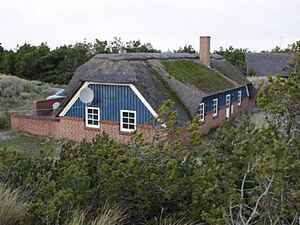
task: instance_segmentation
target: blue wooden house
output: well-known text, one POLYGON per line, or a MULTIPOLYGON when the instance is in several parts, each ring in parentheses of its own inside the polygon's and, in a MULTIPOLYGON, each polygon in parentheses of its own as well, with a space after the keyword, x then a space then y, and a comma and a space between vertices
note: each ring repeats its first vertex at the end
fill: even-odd
POLYGON ((154 125, 160 106, 170 98, 175 104, 175 109, 178 116, 178 124, 181 125, 195 117, 202 121, 205 132, 235 115, 249 108, 250 94, 249 89, 250 85, 240 71, 219 55, 210 54, 210 37, 201 37, 200 42, 200 54, 174 53, 134 53, 112 54, 99 54, 77 69, 66 91, 67 97, 55 115, 60 118, 75 118, 85 123, 86 128, 101 129, 102 124, 109 122, 111 124, 119 127, 120 134, 129 133, 139 130, 139 127, 150 127, 154 125), (93 95, 91 102, 85 103, 80 98, 80 94, 87 88, 92 91, 93 95))

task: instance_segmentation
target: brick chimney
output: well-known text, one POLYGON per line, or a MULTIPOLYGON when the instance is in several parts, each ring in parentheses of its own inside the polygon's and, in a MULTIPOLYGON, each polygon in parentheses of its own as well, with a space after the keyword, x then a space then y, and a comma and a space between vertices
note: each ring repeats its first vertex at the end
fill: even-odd
POLYGON ((204 65, 205 66, 210 67, 210 43, 211 37, 209 36, 201 36, 200 39, 200 63, 204 65))

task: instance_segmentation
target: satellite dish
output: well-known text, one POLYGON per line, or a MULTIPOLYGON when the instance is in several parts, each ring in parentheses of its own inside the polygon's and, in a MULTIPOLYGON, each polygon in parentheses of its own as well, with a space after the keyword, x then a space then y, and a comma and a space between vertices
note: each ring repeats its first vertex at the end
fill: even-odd
POLYGON ((91 103, 93 101, 94 97, 94 93, 92 89, 88 87, 86 88, 85 88, 80 92, 80 96, 79 97, 82 102, 86 104, 91 103))
POLYGON ((59 108, 60 106, 60 102, 55 102, 52 106, 53 110, 55 110, 59 108))

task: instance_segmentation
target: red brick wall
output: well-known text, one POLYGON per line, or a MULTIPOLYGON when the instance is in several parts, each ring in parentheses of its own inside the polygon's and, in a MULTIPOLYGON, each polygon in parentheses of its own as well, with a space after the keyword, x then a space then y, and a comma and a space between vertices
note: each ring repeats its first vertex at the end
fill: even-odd
MULTIPOLYGON (((202 133, 205 134, 207 134, 211 129, 219 127, 225 120, 226 122, 225 107, 221 107, 223 108, 219 108, 217 117, 213 117, 213 113, 211 112, 210 112, 205 116, 205 120, 203 124, 200 128, 202 133)), ((241 114, 242 113, 247 111, 255 106, 255 99, 253 99, 245 98, 247 99, 243 99, 242 105, 238 106, 237 102, 234 102, 232 103, 233 107, 233 113, 231 114, 230 119, 234 118, 241 114)))
MULTIPOLYGON (((126 144, 130 142, 132 135, 127 133, 120 132, 119 124, 107 121, 102 121, 101 124, 100 129, 86 128, 84 120, 80 119, 72 118, 66 118, 68 117, 54 119, 54 118, 34 116, 18 116, 15 114, 11 114, 11 126, 13 130, 19 131, 35 135, 51 137, 57 139, 65 139, 80 142, 84 140, 90 141, 100 134, 105 133, 118 142, 126 144)), ((154 134, 154 128, 149 125, 137 125, 138 132, 142 133, 146 141, 152 141, 154 134)))
MULTIPOLYGON (((35 135, 52 137, 58 139, 65 139, 80 142, 84 140, 90 141, 98 135, 104 132, 119 143, 129 143, 132 137, 129 133, 121 133, 119 125, 120 124, 107 121, 101 121, 100 129, 88 128, 85 127, 85 121, 81 119, 64 117, 58 118, 35 116, 17 116, 14 112, 11 116, 11 126, 13 130, 29 133, 35 135)), ((219 108, 218 116, 214 118, 210 112, 205 118, 205 122, 200 127, 202 133, 206 134, 213 128, 217 128, 226 120, 225 113, 225 108, 219 108)), ((245 99, 239 107, 235 101, 233 104, 233 113, 230 118, 233 118, 250 109, 255 105, 255 99, 245 99)), ((146 142, 152 141, 156 130, 150 125, 138 125, 137 130, 143 134, 146 142)))

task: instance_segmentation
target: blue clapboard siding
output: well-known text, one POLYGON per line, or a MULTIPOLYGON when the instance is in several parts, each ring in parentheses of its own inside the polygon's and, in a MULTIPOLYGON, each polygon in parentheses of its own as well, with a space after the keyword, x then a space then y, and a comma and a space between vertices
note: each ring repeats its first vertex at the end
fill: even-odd
POLYGON ((246 86, 238 88, 234 89, 233 89, 219 93, 213 95, 207 96, 203 98, 201 103, 205 103, 205 113, 210 112, 212 111, 213 101, 213 99, 218 98, 218 107, 225 107, 226 103, 226 95, 230 94, 231 96, 231 102, 234 102, 238 100, 238 91, 241 90, 242 92, 242 102, 247 96, 248 98, 247 93, 246 86))
MULTIPOLYGON (((136 111, 137 120, 137 124, 152 124, 154 120, 153 116, 150 112, 132 90, 129 86, 97 84, 90 84, 89 86, 94 92, 94 99, 92 103, 87 106, 94 107, 100 107, 100 120, 107 121, 113 121, 119 123, 120 121, 120 110, 132 110, 136 111)), ((65 116, 70 117, 85 118, 85 104, 78 99, 68 111, 65 116)))

